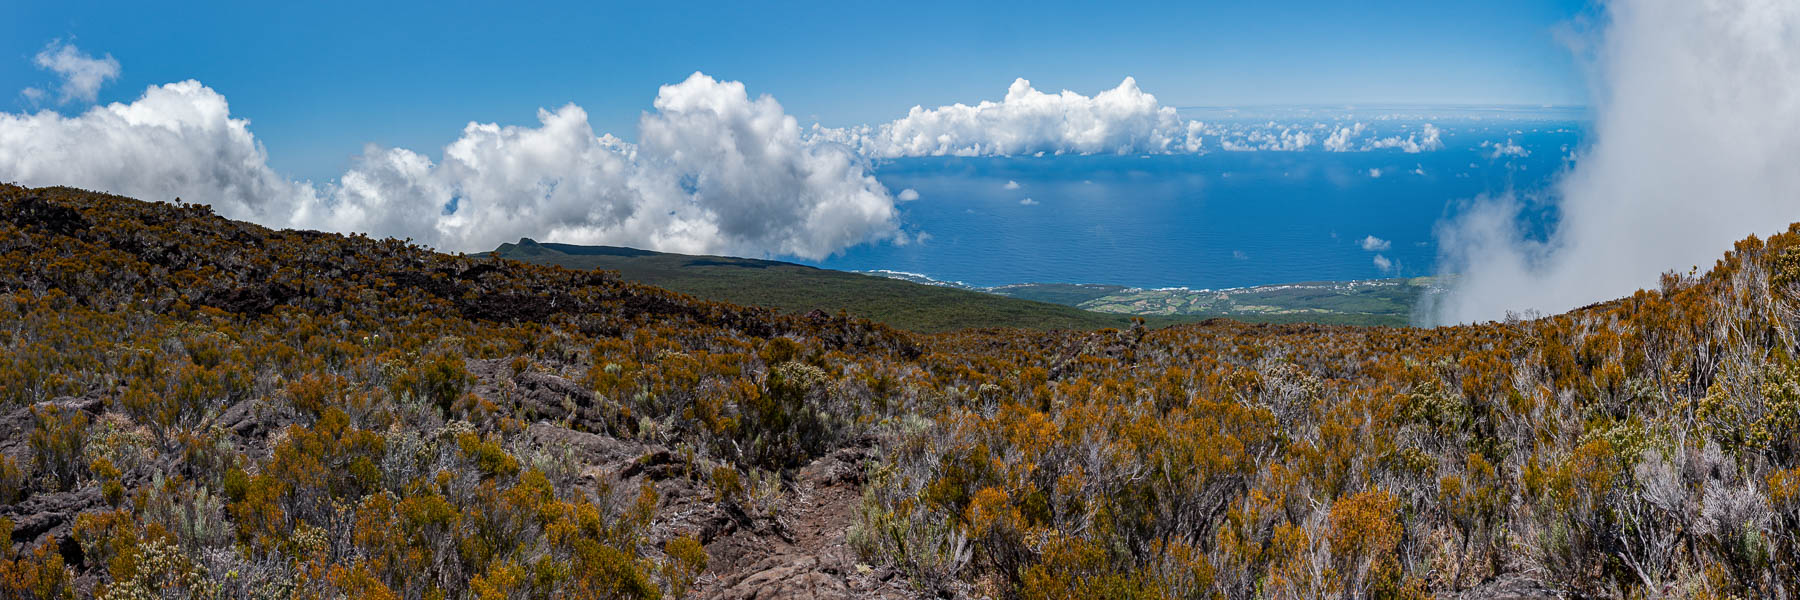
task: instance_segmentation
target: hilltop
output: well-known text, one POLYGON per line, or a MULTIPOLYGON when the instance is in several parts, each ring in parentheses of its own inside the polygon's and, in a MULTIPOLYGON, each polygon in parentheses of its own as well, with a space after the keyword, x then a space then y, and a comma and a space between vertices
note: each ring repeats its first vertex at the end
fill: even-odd
POLYGON ((0 588, 4 597, 713 598, 1205 598, 1792 597, 1800 593, 1800 262, 1800 230, 1739 243, 1705 275, 1667 275, 1656 289, 1541 319, 1428 329, 1230 322, 1092 330, 972 329, 924 335, 849 316, 734 306, 630 282, 613 273, 437 253, 394 240, 270 229, 217 217, 205 206, 153 203, 65 188, 0 187, 0 400, 0 588))

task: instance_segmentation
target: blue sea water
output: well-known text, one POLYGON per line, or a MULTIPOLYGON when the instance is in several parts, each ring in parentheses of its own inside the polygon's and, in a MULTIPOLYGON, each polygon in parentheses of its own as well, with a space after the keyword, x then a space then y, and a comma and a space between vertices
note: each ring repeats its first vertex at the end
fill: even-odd
POLYGON ((1532 121, 1527 123, 1443 123, 1443 149, 1414 153, 1391 149, 1352 152, 1304 151, 1215 151, 1198 155, 1077 155, 982 158, 945 157, 900 159, 876 164, 875 174, 892 192, 915 189, 920 199, 900 204, 900 222, 905 231, 926 233, 924 242, 864 244, 812 265, 845 270, 897 270, 979 286, 1034 282, 1102 283, 1142 287, 1220 288, 1304 281, 1361 279, 1435 274, 1438 254, 1433 228, 1478 196, 1505 194, 1542 195, 1572 162, 1586 129, 1579 121, 1532 121), (1496 155, 1492 145, 1510 140, 1530 154, 1496 155), (1370 235, 1386 243, 1364 248, 1370 235), (1390 264, 1384 271, 1376 255, 1390 264))

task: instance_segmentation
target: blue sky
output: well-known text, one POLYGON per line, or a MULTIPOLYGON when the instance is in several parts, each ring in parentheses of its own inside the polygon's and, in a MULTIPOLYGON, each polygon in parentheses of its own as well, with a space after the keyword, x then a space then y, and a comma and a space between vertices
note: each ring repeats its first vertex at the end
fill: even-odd
MULTIPOLYGON (((32 64, 33 56, 59 37, 94 55, 110 54, 122 65, 119 77, 100 91, 99 102, 134 100, 146 86, 195 78, 230 99, 232 115, 249 119, 276 172, 321 181, 338 177, 368 142, 435 153, 470 121, 530 124, 538 108, 575 103, 586 109, 593 129, 632 139, 659 86, 679 82, 695 71, 745 83, 751 96, 771 94, 799 121, 837 127, 894 120, 911 107, 999 99, 1015 76, 1028 78, 1038 90, 1092 93, 1113 87, 1128 74, 1165 106, 1364 103, 1579 104, 1587 100, 1580 67, 1555 32, 1594 10, 1585 2, 1565 0, 1363 2, 1314 0, 1276 3, 1216 2, 1134 3, 805 3, 640 3, 593 6, 588 3, 209 3, 178 10, 145 2, 28 2, 8 8, 0 37, 0 89, 53 85, 56 77, 32 64)), ((0 101, 0 112, 24 112, 36 108, 24 95, 0 101)), ((81 105, 49 105, 68 114, 81 105)))

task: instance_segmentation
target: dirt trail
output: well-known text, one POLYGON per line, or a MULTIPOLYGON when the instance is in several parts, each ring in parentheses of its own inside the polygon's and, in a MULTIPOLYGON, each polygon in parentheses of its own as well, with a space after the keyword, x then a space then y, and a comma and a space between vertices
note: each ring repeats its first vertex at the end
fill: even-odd
POLYGON ((860 464, 866 455, 858 449, 845 449, 816 461, 796 473, 793 488, 783 499, 775 521, 752 528, 737 529, 713 539, 706 545, 711 558, 708 571, 691 597, 726 600, 874 598, 910 598, 916 595, 902 578, 889 571, 860 566, 846 538, 862 498, 860 464))

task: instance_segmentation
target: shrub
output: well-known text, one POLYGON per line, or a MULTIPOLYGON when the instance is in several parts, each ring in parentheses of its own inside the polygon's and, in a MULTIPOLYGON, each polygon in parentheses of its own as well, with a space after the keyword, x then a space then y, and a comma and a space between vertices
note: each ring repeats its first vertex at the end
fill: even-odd
POLYGON ((695 580, 706 568, 709 556, 697 538, 685 535, 672 538, 665 543, 663 548, 666 558, 663 564, 663 577, 668 583, 670 597, 677 598, 684 597, 695 580))
POLYGON ((798 465, 810 458, 821 454, 836 440, 842 426, 837 417, 823 412, 829 395, 829 377, 823 370, 808 364, 786 362, 771 369, 760 392, 747 400, 737 437, 748 464, 776 470, 798 465))
MULTIPOLYGON (((11 598, 42 600, 71 600, 76 597, 71 569, 66 565, 62 556, 57 550, 56 540, 52 538, 39 545, 28 553, 20 553, 15 556, 0 557, 0 592, 0 596, 11 598)), ((10 530, 7 543, 10 547, 10 530)), ((7 529, 11 529, 9 521, 7 529)))
POLYGON ((33 452, 34 472, 52 481, 55 489, 70 489, 87 475, 87 465, 84 454, 87 437, 88 416, 80 411, 68 410, 56 405, 47 405, 32 409, 35 425, 29 436, 29 444, 33 452))
POLYGON ((29 475, 23 470, 9 457, 0 454, 0 505, 10 504, 25 498, 30 491, 29 475))

